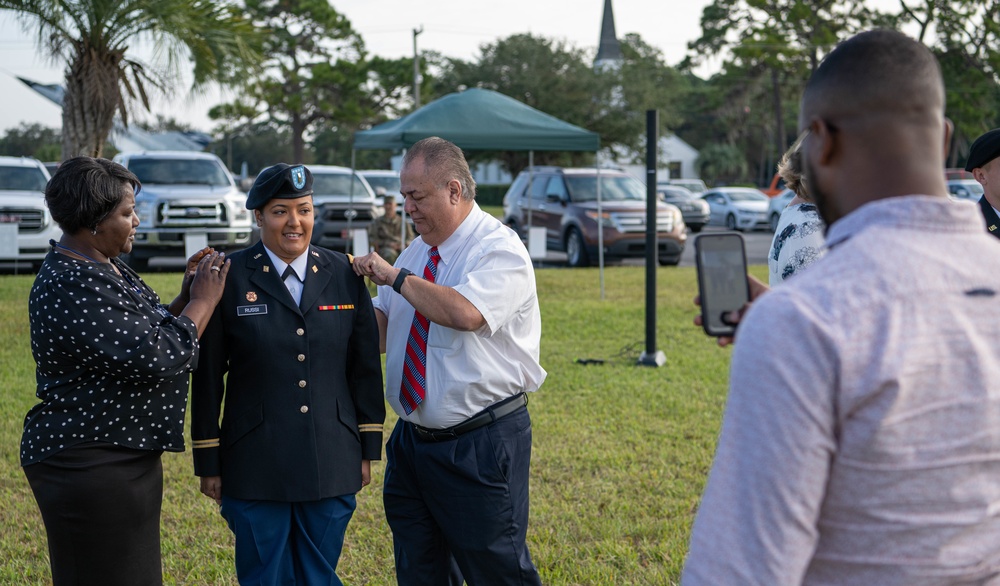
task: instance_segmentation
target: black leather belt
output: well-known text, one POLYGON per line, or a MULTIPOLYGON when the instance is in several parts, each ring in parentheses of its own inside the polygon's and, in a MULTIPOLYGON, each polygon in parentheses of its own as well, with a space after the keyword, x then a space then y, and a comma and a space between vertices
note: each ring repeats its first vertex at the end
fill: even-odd
POLYGON ((454 439, 464 434, 494 422, 510 414, 527 405, 528 400, 526 393, 521 393, 494 404, 463 422, 451 427, 442 429, 432 429, 413 424, 418 436, 424 441, 445 441, 454 439))

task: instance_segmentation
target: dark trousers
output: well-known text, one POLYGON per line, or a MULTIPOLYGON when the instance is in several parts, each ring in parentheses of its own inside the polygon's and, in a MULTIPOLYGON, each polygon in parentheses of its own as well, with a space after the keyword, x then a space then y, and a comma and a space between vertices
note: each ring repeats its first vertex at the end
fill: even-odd
POLYGON ((160 550, 160 514, 162 499, 162 475, 161 452, 136 450, 99 443, 88 443, 64 450, 38 463, 25 466, 24 470, 41 513, 47 534, 53 586, 158 586, 163 583, 160 550))
POLYGON ((237 575, 241 586, 342 586, 336 570, 343 546, 346 529, 356 507, 356 499, 354 494, 308 502, 249 501, 223 496, 221 512, 235 535, 235 551, 237 575))
POLYGON ((386 445, 386 467, 383 496, 386 516, 393 534, 397 581, 400 586, 447 585, 461 586, 463 578, 471 586, 541 584, 525 542, 529 515, 529 476, 531 441, 531 423, 527 408, 522 408, 492 423, 451 440, 436 442, 421 440, 412 424, 399 419, 386 445))

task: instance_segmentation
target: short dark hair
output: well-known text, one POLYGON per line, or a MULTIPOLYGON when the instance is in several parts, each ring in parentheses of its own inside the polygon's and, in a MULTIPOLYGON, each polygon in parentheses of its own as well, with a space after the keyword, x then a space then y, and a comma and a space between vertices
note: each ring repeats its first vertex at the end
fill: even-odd
POLYGON ((476 184, 462 150, 456 145, 444 139, 437 137, 429 137, 419 141, 410 147, 405 153, 402 164, 404 167, 418 159, 422 159, 427 169, 439 172, 444 176, 444 181, 458 180, 462 188, 464 200, 474 200, 476 193, 476 184))
POLYGON ((46 203, 54 219, 65 233, 74 234, 83 229, 94 230, 101 221, 120 205, 125 193, 123 187, 129 186, 136 191, 142 186, 137 177, 124 166, 106 159, 81 156, 67 160, 61 164, 46 186, 45 193, 46 203))
POLYGON ((891 113, 896 116, 926 115, 932 111, 944 113, 944 88, 940 68, 934 55, 921 43, 894 30, 878 29, 861 33, 839 44, 820 64, 807 83, 802 96, 802 116, 840 116, 891 113))

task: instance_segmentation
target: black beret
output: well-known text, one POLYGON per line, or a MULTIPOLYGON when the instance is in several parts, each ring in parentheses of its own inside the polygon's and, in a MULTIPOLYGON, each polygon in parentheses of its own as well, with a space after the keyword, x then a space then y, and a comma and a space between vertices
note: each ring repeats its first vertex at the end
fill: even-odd
POLYGON ((313 176, 307 167, 300 165, 293 166, 283 163, 279 163, 261 171, 249 191, 246 203, 246 208, 252 210, 259 209, 272 199, 293 199, 312 195, 313 176))
POLYGON ((971 146, 968 160, 965 169, 967 171, 971 171, 976 168, 986 165, 987 163, 1000 156, 1000 129, 994 129, 985 133, 975 140, 971 146))

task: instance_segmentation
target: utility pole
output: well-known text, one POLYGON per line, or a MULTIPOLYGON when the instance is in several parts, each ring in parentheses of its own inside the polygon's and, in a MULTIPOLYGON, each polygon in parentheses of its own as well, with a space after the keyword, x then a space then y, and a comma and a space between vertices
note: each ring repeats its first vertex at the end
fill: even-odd
POLYGON ((418 28, 413 29, 413 53, 414 57, 413 62, 413 84, 414 110, 419 109, 421 105, 420 94, 420 74, 419 55, 417 45, 417 36, 423 32, 423 28, 422 25, 418 28))

